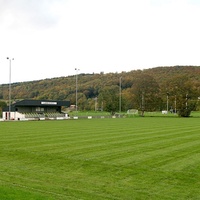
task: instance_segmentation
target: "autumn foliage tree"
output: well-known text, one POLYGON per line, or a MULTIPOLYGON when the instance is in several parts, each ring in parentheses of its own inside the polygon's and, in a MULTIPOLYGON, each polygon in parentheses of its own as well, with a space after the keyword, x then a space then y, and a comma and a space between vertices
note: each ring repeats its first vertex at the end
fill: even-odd
POLYGON ((143 73, 139 73, 135 78, 132 86, 131 91, 133 95, 134 108, 136 108, 142 112, 142 115, 144 115, 144 111, 153 111, 158 110, 160 109, 159 105, 161 100, 159 95, 159 86, 158 84, 153 77, 143 73))
POLYGON ((107 87, 103 88, 100 92, 100 96, 104 106, 104 110, 111 113, 111 115, 114 115, 117 110, 118 112, 119 108, 119 87, 117 86, 110 86, 112 87, 107 87))
POLYGON ((171 102, 175 102, 170 104, 170 106, 173 110, 176 109, 179 115, 179 116, 184 117, 189 117, 191 113, 192 110, 195 110, 198 98, 198 91, 197 91, 192 83, 186 75, 177 75, 177 76, 170 79, 168 83, 167 91, 169 92, 169 95, 171 102))

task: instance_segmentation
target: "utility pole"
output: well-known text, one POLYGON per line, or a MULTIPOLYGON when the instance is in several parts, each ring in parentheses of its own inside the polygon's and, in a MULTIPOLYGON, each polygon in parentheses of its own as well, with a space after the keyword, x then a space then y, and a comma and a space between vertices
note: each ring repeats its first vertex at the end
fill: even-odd
POLYGON ((121 105, 122 95, 122 91, 121 93, 122 89, 122 77, 120 77, 119 80, 119 115, 121 112, 121 105))
POLYGON ((11 58, 7 57, 7 58, 9 61, 9 113, 8 120, 12 119, 11 118, 11 64, 13 59, 14 61, 14 58, 11 58))
POLYGON ((175 115, 176 113, 176 94, 175 96, 175 115))
POLYGON ((169 105, 168 107, 169 101, 168 103, 169 99, 169 93, 167 91, 167 113, 168 115, 169 105))
POLYGON ((98 98, 96 97, 94 98, 95 102, 95 111, 97 111, 97 109, 98 101, 97 103, 98 98))
POLYGON ((188 106, 188 94, 186 94, 186 110, 188 106))
POLYGON ((78 100, 77 96, 78 88, 78 73, 79 69, 75 68, 76 72, 76 115, 77 115, 78 107, 78 101, 77 100, 78 100))
POLYGON ((142 92, 142 118, 144 115, 144 92, 142 92))

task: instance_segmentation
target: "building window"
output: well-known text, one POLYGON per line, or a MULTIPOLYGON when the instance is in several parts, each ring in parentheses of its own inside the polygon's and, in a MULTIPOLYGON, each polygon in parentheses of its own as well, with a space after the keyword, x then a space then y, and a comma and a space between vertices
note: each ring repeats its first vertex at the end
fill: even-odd
POLYGON ((40 107, 36 107, 36 112, 44 112, 44 108, 40 107))

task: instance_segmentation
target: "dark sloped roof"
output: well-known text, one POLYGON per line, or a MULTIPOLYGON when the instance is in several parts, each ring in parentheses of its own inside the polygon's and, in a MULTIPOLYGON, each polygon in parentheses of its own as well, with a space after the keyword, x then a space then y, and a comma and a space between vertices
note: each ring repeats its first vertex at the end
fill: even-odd
MULTIPOLYGON (((11 111, 15 111, 15 108, 20 107, 58 107, 65 106, 69 107, 70 105, 70 101, 62 101, 46 100, 24 100, 17 102, 11 105, 11 111)), ((9 107, 8 106, 3 108, 3 111, 8 111, 9 109, 9 107)))
POLYGON ((24 100, 17 102, 11 105, 15 107, 22 106, 52 106, 50 107, 54 106, 58 107, 59 106, 70 106, 70 101, 62 101, 46 100, 24 100))

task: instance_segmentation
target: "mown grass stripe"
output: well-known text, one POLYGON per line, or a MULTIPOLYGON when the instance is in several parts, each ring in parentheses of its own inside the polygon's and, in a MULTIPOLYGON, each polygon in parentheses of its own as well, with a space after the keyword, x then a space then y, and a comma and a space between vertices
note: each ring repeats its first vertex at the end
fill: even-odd
POLYGON ((50 199, 59 198, 58 194, 62 195, 61 199, 175 199, 200 199, 200 194, 199 190, 200 184, 200 160, 199 156, 200 150, 200 136, 199 132, 200 124, 198 118, 185 119, 177 118, 153 118, 117 119, 105 119, 54 121, 0 123, 1 132, 0 133, 0 173, 1 179, 0 186, 0 199, 1 197, 1 191, 7 191, 11 188, 19 186, 27 186, 20 190, 22 195, 29 191, 29 188, 33 188, 31 192, 33 196, 50 199), (2 184, 5 180, 6 184, 2 184))

